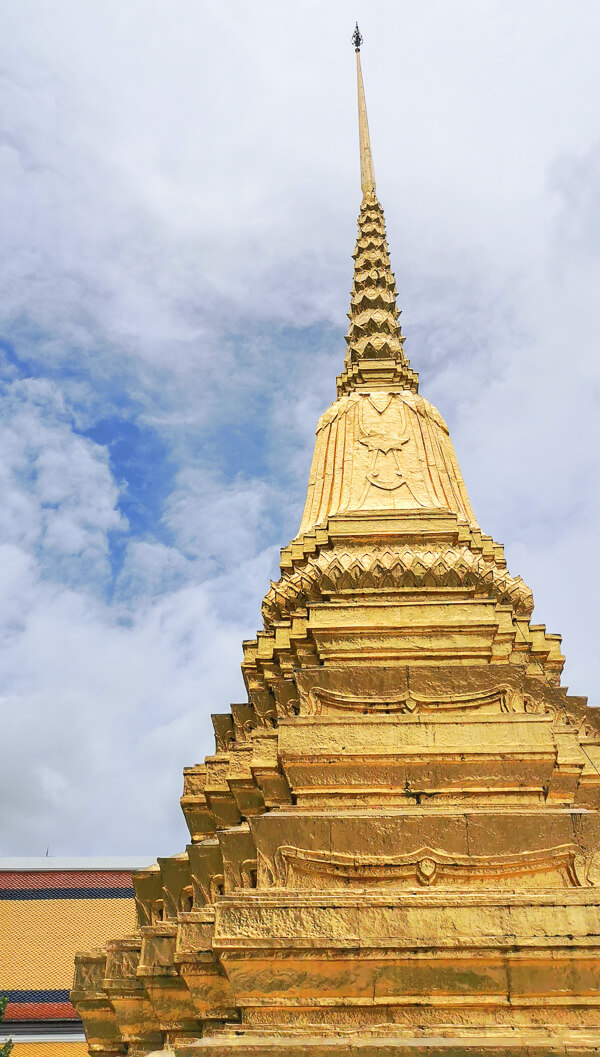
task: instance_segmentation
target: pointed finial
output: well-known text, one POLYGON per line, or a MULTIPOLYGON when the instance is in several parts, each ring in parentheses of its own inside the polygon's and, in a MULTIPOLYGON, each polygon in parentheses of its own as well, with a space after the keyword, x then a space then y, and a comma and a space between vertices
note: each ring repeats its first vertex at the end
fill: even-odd
POLYGON ((371 152, 369 131, 363 82, 360 58, 360 49, 363 39, 357 23, 352 39, 355 46, 357 69, 358 103, 359 131, 361 176, 361 184, 363 195, 373 194, 375 190, 375 181, 373 161, 371 152))

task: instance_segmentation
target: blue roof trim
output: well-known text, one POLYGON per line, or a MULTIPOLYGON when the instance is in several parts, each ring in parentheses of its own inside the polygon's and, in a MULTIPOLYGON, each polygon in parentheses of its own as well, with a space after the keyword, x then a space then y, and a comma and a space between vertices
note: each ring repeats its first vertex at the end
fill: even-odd
POLYGON ((13 889, 0 889, 0 901, 9 900, 13 901, 46 900, 91 899, 131 899, 135 896, 134 887, 68 887, 58 888, 29 889, 25 888, 13 889))
POLYGON ((8 997, 10 1003, 43 1003, 70 1002, 70 991, 65 989, 59 989, 47 990, 43 989, 23 990, 10 990, 2 989, 0 992, 1 996, 8 997))

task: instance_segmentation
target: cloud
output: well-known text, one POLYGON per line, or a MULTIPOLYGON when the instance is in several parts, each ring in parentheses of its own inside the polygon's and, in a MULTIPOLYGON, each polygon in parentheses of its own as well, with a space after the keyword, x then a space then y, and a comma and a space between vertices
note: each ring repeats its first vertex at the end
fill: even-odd
POLYGON ((594 559, 599 513, 597 309, 600 157, 596 113, 598 4, 581 0, 574 20, 563 4, 436 0, 400 10, 391 0, 360 0, 350 22, 343 1, 214 5, 204 0, 146 3, 9 0, 0 50, 3 110, 0 128, 1 229, 0 292, 4 338, 0 461, 0 684, 4 713, 2 852, 169 852, 186 839, 177 804, 182 768, 212 747, 208 716, 243 693, 239 670, 242 638, 253 635, 278 552, 299 527, 317 417, 332 399, 341 362, 359 192, 351 31, 357 15, 364 35, 363 62, 380 199, 384 203, 409 355, 427 394, 447 418, 481 527, 506 544, 510 568, 532 583, 538 620, 565 633, 570 688, 598 700, 600 673, 592 636, 599 575, 594 559))
POLYGON ((15 543, 34 554, 48 577, 64 581, 74 578, 80 581, 103 580, 108 576, 108 533, 125 530, 126 523, 116 508, 118 493, 108 467, 105 450, 74 431, 73 419, 65 407, 59 387, 45 379, 12 380, 2 387, 2 420, 0 424, 0 448, 3 454, 0 472, 4 502, 0 514, 0 536, 3 541, 15 543))
MULTIPOLYGON (((0 676, 4 715, 10 719, 2 776, 4 799, 13 806, 2 819, 5 845, 40 854, 49 845, 54 854, 66 849, 82 853, 98 852, 98 832, 105 834, 102 843, 121 853, 146 852, 152 831, 164 847, 185 840, 185 829, 178 813, 183 745, 196 746, 199 757, 211 749, 207 718, 234 681, 230 678, 239 663, 243 624, 224 623, 213 613, 202 587, 190 587, 164 595, 152 604, 111 620, 105 610, 80 594, 30 581, 30 601, 19 628, 3 627, 4 654, 0 676), (108 836, 108 817, 118 820, 108 836)), ((22 602, 22 581, 17 597, 22 602)))

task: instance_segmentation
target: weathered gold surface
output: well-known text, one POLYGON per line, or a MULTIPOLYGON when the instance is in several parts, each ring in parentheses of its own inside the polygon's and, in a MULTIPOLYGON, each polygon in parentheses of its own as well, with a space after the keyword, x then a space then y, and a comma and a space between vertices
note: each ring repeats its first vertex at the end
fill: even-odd
POLYGON ((372 156, 365 96, 360 57, 360 51, 357 47, 356 53, 358 101, 359 131, 360 160, 361 164, 361 187, 364 195, 375 194, 375 180, 373 160, 372 156))
POLYGON ((309 482, 307 501, 300 529, 302 535, 332 515, 350 512, 406 511, 439 509, 456 513, 461 520, 477 527, 445 423, 437 411, 421 396, 408 390, 394 392, 385 391, 352 392, 336 401, 320 419, 309 482))
POLYGON ((281 575, 263 599, 263 629, 244 645, 243 671, 249 699, 214 717, 215 754, 185 771, 182 805, 192 841, 184 852, 135 875, 139 933, 78 957, 73 995, 94 1054, 143 1056, 168 1043, 180 1057, 288 1057, 400 1057, 407 1054, 586 1055, 600 1052, 600 726, 596 712, 560 687, 560 638, 531 623, 532 591, 507 570, 502 548, 477 527, 445 423, 417 390, 417 379, 404 354, 381 207, 377 203, 360 64, 358 60, 362 192, 345 368, 338 381, 338 399, 319 421, 305 509, 298 536, 282 551, 281 575))

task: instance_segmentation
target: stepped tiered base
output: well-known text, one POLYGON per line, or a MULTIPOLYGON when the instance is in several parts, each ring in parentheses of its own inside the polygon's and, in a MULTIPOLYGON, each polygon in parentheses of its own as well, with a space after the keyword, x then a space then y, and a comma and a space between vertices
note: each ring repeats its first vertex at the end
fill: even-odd
POLYGON ((281 580, 266 597, 266 633, 245 647, 249 702, 216 719, 217 754, 187 771, 183 805, 193 839, 186 852, 138 874, 135 881, 141 928, 139 935, 109 944, 105 955, 81 956, 75 997, 96 1054, 146 1055, 168 1042, 178 1055, 400 1055, 406 1053, 594 1053, 600 1044, 600 734, 594 712, 560 688, 558 638, 527 622, 528 589, 508 576, 498 547, 448 514, 398 514, 378 523, 379 569, 368 567, 370 518, 331 518, 327 530, 294 545, 281 580), (299 597, 298 576, 313 584, 313 600, 299 597))

